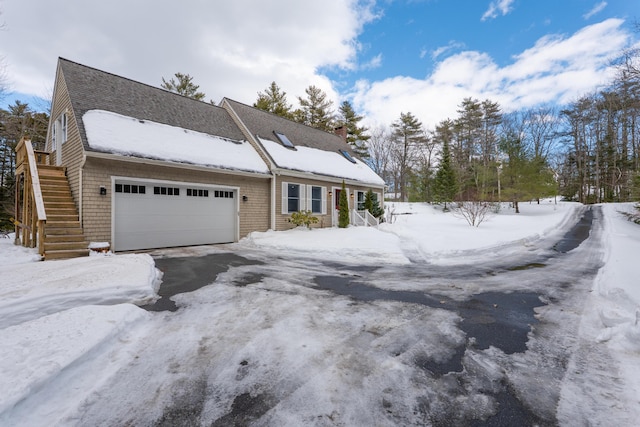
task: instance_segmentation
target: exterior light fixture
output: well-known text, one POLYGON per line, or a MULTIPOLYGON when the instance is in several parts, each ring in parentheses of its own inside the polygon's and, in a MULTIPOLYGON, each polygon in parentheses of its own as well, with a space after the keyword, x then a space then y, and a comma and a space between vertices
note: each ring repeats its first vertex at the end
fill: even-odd
POLYGON ((243 202, 244 202, 248 201, 248 197, 247 195, 243 195, 242 198, 243 202))
POLYGON ((99 193, 101 196, 105 196, 107 194, 107 190, 105 186, 100 186, 99 191, 99 193))

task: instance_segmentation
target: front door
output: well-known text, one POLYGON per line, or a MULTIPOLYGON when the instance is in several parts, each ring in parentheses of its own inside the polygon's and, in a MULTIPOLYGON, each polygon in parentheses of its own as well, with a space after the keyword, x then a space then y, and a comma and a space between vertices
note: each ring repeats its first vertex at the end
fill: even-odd
MULTIPOLYGON (((340 197, 340 195, 343 190, 339 187, 334 187, 332 190, 332 198, 333 198, 332 202, 333 206, 332 215, 332 226, 338 226, 339 224, 340 197)), ((347 201, 349 200, 349 191, 350 190, 346 189, 347 201)))

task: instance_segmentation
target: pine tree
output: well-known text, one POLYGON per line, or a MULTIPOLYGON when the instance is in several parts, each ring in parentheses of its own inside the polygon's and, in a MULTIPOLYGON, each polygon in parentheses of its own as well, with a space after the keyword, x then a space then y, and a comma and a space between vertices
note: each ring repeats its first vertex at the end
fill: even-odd
POLYGON ((434 187, 434 194, 436 202, 444 202, 444 210, 447 211, 447 202, 452 202, 457 194, 458 188, 455 172, 451 164, 451 158, 448 140, 444 138, 442 150, 441 159, 435 178, 434 187))
POLYGON ((349 211, 348 198, 344 181, 343 180, 341 190, 339 198, 339 220, 338 222, 339 228, 347 228, 350 222, 349 215, 349 211))
POLYGON ((266 89, 264 93, 258 91, 258 98, 253 106, 259 109, 290 119, 293 117, 292 106, 287 103, 286 92, 282 91, 275 81, 273 81, 270 86, 266 89))
POLYGON ((396 168, 395 185, 396 192, 400 191, 400 201, 407 201, 407 188, 416 158, 417 145, 423 143, 425 140, 423 125, 411 112, 408 113, 401 113, 400 118, 394 122, 391 126, 393 130, 394 146, 393 155, 395 159, 396 168))
POLYGON ((168 82, 163 78, 161 87, 172 92, 197 100, 203 100, 206 95, 202 92, 198 92, 199 86, 192 82, 193 78, 188 74, 183 74, 178 72, 179 73, 175 73, 175 79, 171 78, 168 82))
POLYGON ((338 123, 339 126, 345 126, 347 130, 347 141, 352 147, 355 153, 361 158, 369 158, 369 152, 367 142, 371 137, 365 133, 369 130, 365 127, 358 126, 358 123, 363 120, 363 116, 357 115, 353 109, 349 101, 344 101, 340 106, 339 111, 341 115, 341 119, 338 123))
POLYGON ((294 119, 299 122, 309 126, 329 132, 334 131, 334 113, 332 109, 333 102, 327 98, 327 94, 317 87, 312 85, 305 90, 307 98, 298 97, 301 108, 294 112, 294 119))
POLYGON ((365 194, 364 207, 371 215, 380 220, 384 214, 384 210, 380 207, 379 202, 376 196, 370 188, 365 194))

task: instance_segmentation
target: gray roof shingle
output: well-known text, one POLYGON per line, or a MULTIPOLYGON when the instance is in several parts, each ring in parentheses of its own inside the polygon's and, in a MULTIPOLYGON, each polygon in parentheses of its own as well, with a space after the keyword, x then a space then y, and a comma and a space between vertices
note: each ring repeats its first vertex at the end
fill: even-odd
POLYGON ((87 141, 82 117, 88 110, 104 110, 139 119, 148 120, 234 140, 241 141, 246 139, 225 109, 214 105, 193 99, 67 60, 59 57, 59 68, 68 90, 75 117, 80 131, 85 150, 93 151, 87 141))
POLYGON ((253 136, 257 135, 262 138, 277 142, 279 141, 274 134, 274 131, 286 135, 291 142, 296 146, 301 146, 336 152, 340 150, 345 150, 355 156, 355 154, 348 143, 338 135, 324 131, 292 121, 282 117, 236 101, 225 98, 224 100, 230 105, 249 130, 253 136))

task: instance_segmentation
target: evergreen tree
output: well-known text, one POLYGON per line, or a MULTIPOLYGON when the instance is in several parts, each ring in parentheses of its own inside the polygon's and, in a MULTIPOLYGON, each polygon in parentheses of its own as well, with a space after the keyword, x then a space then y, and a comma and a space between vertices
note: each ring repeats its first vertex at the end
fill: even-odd
POLYGON ((317 87, 312 85, 305 90, 307 98, 298 97, 301 108, 294 112, 294 120, 309 126, 329 132, 334 131, 334 113, 332 109, 333 102, 327 98, 327 94, 317 87))
POLYGON ((345 228, 349 226, 350 220, 348 200, 347 192, 346 191, 345 183, 343 180, 341 190, 339 198, 339 219, 338 223, 340 228, 345 228))
POLYGON ((434 194, 436 202, 444 202, 444 210, 447 211, 447 202, 452 202, 454 199, 458 191, 458 186, 455 172, 451 164, 451 158, 448 139, 444 139, 443 144, 440 164, 436 173, 434 185, 434 194))
POLYGON ((364 207, 371 215, 380 220, 381 220, 384 214, 384 210, 380 207, 379 202, 376 196, 370 188, 365 194, 364 207))
POLYGON ((292 107, 291 105, 287 103, 286 92, 282 91, 275 81, 273 81, 270 86, 266 89, 264 93, 258 91, 258 99, 253 105, 254 107, 289 119, 293 118, 292 107))
POLYGON ((393 134, 394 142, 393 156, 395 161, 395 191, 400 193, 400 201, 407 201, 407 187, 412 174, 412 169, 416 160, 417 146, 426 140, 422 123, 410 112, 408 113, 401 113, 400 118, 391 125, 393 134))
POLYGON ((347 131, 347 141, 352 147, 355 153, 361 158, 365 159, 369 157, 369 152, 367 143, 370 138, 370 136, 366 133, 368 129, 362 126, 358 126, 359 122, 363 119, 363 116, 357 115, 353 109, 349 101, 344 101, 339 108, 341 119, 338 123, 339 126, 345 126, 347 131))
POLYGON ((176 79, 172 78, 167 82, 163 77, 161 87, 172 92, 197 100, 203 100, 206 95, 202 92, 198 92, 199 86, 193 83, 193 78, 188 74, 184 74, 179 72, 174 74, 176 79))

